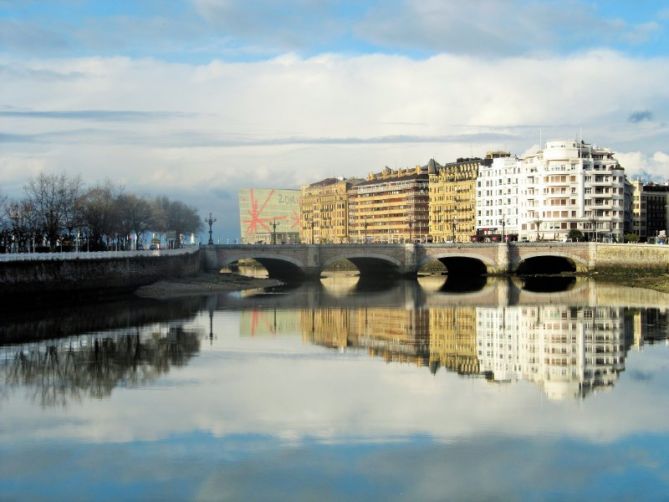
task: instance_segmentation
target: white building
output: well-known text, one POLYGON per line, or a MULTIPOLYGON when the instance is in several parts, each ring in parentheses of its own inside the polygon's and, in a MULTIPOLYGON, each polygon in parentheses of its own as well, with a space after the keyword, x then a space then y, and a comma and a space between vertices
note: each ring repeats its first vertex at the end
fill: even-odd
POLYGON ((478 237, 490 240, 499 240, 517 237, 519 230, 519 178, 522 165, 518 158, 506 152, 489 152, 486 157, 486 161, 480 165, 477 182, 476 205, 476 229, 478 237))
POLYGON ((552 141, 546 143, 545 148, 522 159, 519 183, 519 236, 521 240, 565 240, 571 230, 578 230, 593 240, 622 242, 625 228, 625 178, 624 171, 610 150, 577 141, 552 141))

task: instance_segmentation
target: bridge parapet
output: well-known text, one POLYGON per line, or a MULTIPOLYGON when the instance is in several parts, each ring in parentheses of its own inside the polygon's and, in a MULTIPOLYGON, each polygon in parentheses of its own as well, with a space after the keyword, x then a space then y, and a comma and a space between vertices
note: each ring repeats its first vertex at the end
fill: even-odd
POLYGON ((439 260, 454 272, 481 273, 492 275, 515 273, 524 261, 539 258, 561 258, 571 263, 577 272, 587 272, 615 268, 660 269, 669 271, 669 246, 622 244, 546 242, 533 242, 525 243, 512 242, 506 243, 373 244, 369 243, 308 245, 296 244, 268 245, 221 245, 204 247, 205 266, 210 269, 219 269, 241 259, 255 259, 267 266, 271 276, 290 278, 294 274, 319 278, 323 269, 335 262, 344 259, 352 261, 360 270, 362 275, 368 274, 379 275, 391 274, 402 275, 415 275, 421 267, 430 261, 439 260))

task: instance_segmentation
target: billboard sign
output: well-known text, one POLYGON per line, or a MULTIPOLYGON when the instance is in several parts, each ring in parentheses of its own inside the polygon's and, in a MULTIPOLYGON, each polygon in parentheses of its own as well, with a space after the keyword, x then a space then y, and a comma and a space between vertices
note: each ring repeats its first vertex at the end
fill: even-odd
POLYGON ((272 189, 241 189, 239 193, 239 201, 241 238, 243 243, 268 242, 273 232, 279 235, 299 234, 300 228, 300 207, 299 203, 300 195, 300 190, 272 189))

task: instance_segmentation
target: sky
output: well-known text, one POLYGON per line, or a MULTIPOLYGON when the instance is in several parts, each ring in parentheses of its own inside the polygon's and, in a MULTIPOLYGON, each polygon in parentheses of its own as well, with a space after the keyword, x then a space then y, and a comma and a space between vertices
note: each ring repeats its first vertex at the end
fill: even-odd
POLYGON ((415 166, 434 158, 441 163, 465 156, 481 156, 491 149, 504 149, 520 155, 547 140, 578 138, 613 149, 630 177, 643 176, 662 180, 669 177, 669 85, 669 4, 663 1, 525 0, 416 0, 358 1, 310 0, 258 1, 218 0, 115 0, 0 0, 0 192, 17 197, 28 179, 41 171, 80 174, 88 185, 109 179, 141 195, 168 194, 217 217, 216 240, 239 238, 237 191, 241 188, 293 188, 331 176, 363 176, 383 168, 415 166))

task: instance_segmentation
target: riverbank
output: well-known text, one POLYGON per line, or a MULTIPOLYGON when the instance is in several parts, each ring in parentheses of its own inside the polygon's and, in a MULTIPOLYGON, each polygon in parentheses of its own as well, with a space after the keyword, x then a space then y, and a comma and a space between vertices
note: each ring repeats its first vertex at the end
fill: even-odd
POLYGON ((257 278, 245 276, 234 273, 201 273, 193 276, 162 280, 139 288, 135 291, 135 295, 145 298, 163 299, 181 297, 205 295, 220 292, 240 291, 247 289, 271 287, 281 285, 281 281, 275 279, 257 278))
POLYGON ((588 275, 598 281, 622 286, 648 289, 664 293, 669 293, 669 273, 629 270, 620 270, 618 271, 607 271, 604 273, 598 273, 588 275))

